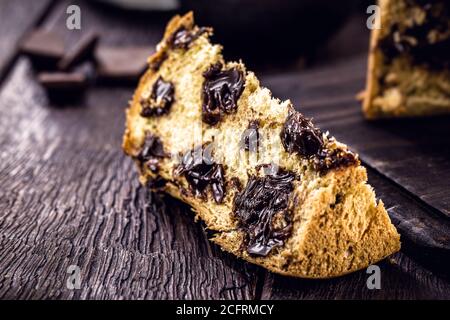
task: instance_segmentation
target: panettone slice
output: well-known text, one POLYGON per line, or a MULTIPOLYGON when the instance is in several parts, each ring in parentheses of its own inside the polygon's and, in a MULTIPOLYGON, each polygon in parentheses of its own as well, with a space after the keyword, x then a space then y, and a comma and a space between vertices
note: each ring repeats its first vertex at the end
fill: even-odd
POLYGON ((372 30, 368 67, 367 84, 363 106, 365 116, 370 119, 388 117, 422 116, 449 113, 450 109, 450 2, 446 0, 423 1, 415 0, 379 0, 381 28, 372 30))
POLYGON ((277 273, 306 278, 324 278, 342 275, 368 266, 399 250, 400 246, 399 235, 391 223, 382 202, 376 200, 373 190, 367 183, 366 169, 360 165, 357 155, 349 151, 346 146, 315 127, 311 121, 295 110, 290 102, 273 98, 269 90, 260 86, 258 79, 240 62, 225 62, 221 53, 221 47, 210 43, 211 29, 195 27, 192 13, 177 16, 169 23, 162 41, 149 61, 149 69, 142 78, 127 112, 126 130, 123 145, 125 152, 135 160, 139 169, 141 182, 153 190, 162 190, 192 206, 196 214, 214 234, 212 240, 223 248, 239 257, 277 273))

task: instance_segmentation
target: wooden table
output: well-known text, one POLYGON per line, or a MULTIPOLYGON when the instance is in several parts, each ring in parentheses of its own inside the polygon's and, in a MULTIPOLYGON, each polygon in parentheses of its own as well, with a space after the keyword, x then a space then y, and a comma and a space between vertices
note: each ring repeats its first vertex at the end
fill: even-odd
POLYGON ((278 276, 224 253, 209 241, 201 223, 195 223, 188 207, 170 197, 151 194, 139 185, 134 165, 121 151, 125 107, 132 94, 133 87, 97 85, 89 90, 84 101, 61 107, 52 106, 36 81, 27 58, 17 55, 17 41, 35 25, 61 33, 69 47, 85 32, 93 30, 102 33, 102 43, 113 45, 156 44, 162 35, 164 17, 140 16, 134 17, 82 1, 82 32, 65 29, 65 8, 73 1, 25 1, 1 0, 0 5, 0 298, 45 299, 407 299, 450 298, 450 120, 447 116, 431 119, 399 120, 368 123, 363 120, 355 94, 364 87, 365 55, 348 59, 303 72, 282 72, 263 75, 262 82, 273 90, 275 96, 292 99, 296 107, 358 152, 368 169, 370 182, 386 205, 393 221, 402 234, 403 250, 380 263, 382 290, 368 290, 366 284, 367 274, 363 271, 331 280, 313 281, 278 276), (81 268, 81 290, 69 290, 66 286, 70 264, 81 268))

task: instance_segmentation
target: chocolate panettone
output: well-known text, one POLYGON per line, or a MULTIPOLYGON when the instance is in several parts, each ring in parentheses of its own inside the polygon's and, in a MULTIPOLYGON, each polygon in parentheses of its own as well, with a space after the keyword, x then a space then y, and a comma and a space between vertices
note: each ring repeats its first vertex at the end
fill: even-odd
POLYGON ((291 103, 273 98, 269 90, 260 86, 257 77, 240 62, 225 62, 221 54, 221 47, 210 43, 211 29, 195 27, 192 13, 181 17, 177 16, 172 19, 156 52, 149 60, 149 69, 142 78, 127 112, 126 130, 123 145, 125 152, 135 160, 140 171, 141 182, 152 189, 165 191, 191 205, 196 214, 214 234, 211 240, 237 256, 281 274, 310 278, 324 278, 342 275, 369 266, 400 249, 399 235, 391 222, 381 201, 376 201, 374 192, 367 182, 366 170, 361 166, 357 156, 294 109, 291 103))
POLYGON ((363 107, 364 112, 367 118, 373 118, 399 116, 414 116, 438 114, 450 112, 450 2, 446 0, 380 0, 381 17, 381 28, 372 30, 367 85, 363 107))

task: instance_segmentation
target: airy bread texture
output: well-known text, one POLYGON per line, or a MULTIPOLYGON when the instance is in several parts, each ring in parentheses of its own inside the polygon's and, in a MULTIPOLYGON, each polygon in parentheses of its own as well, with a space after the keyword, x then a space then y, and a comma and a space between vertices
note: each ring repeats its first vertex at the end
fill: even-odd
MULTIPOLYGON (((279 136, 289 112, 293 111, 290 101, 283 101, 273 98, 269 90, 260 86, 257 78, 240 62, 225 62, 221 54, 221 46, 209 43, 209 31, 202 33, 186 48, 169 48, 173 33, 182 28, 197 30, 191 12, 182 17, 175 16, 169 24, 156 54, 149 59, 150 66, 158 65, 157 69, 151 67, 142 78, 127 112, 126 130, 123 144, 124 152, 137 159, 147 134, 159 137, 165 151, 173 156, 159 159, 159 169, 156 173, 137 160, 143 184, 163 178, 165 183, 161 188, 171 195, 191 205, 194 212, 215 234, 211 240, 235 255, 277 273, 306 278, 327 278, 343 275, 366 267, 401 249, 399 235, 391 222, 381 201, 377 202, 372 188, 367 184, 366 170, 357 163, 323 173, 315 169, 312 160, 285 151, 279 136), (297 176, 289 201, 292 230, 283 245, 274 247, 267 256, 254 256, 245 250, 246 234, 234 212, 233 202, 240 189, 233 186, 233 180, 245 187, 252 176, 264 176, 261 165, 273 163, 297 176), (187 191, 190 187, 185 177, 176 174, 175 170, 181 161, 176 155, 183 154, 197 146, 213 140, 215 147, 214 158, 223 162, 226 190, 223 202, 217 203, 210 194, 206 197, 198 197, 187 191), (237 103, 237 112, 224 115, 219 123, 210 126, 202 121, 202 89, 204 81, 204 72, 217 62, 221 62, 225 69, 232 68, 242 71, 245 77, 245 85, 237 103), (175 88, 174 101, 168 113, 158 117, 141 117, 141 98, 149 96, 153 85, 159 77, 171 82, 175 88), (242 134, 248 127, 250 122, 257 120, 259 124, 260 145, 264 146, 264 151, 256 154, 242 149, 240 143, 242 134)), ((347 153, 347 147, 324 133, 324 142, 329 150, 342 150, 347 153)), ((272 223, 286 224, 281 216, 272 223)))
MULTIPOLYGON (((444 67, 431 68, 428 62, 433 59, 432 55, 437 54, 443 56, 442 48, 436 48, 434 53, 426 53, 420 62, 414 61, 409 50, 405 49, 401 52, 395 52, 393 57, 388 57, 382 49, 383 42, 390 37, 394 39, 391 45, 400 47, 407 43, 414 47, 420 46, 418 36, 424 37, 424 29, 427 33, 426 36, 429 42, 447 40, 447 52, 450 33, 450 16, 441 15, 442 19, 447 22, 447 26, 443 28, 434 25, 424 5, 414 5, 414 1, 408 0, 378 0, 381 11, 381 29, 372 29, 368 68, 367 83, 363 108, 363 112, 368 119, 387 117, 404 117, 450 113, 450 71, 448 66, 444 67), (401 34, 405 30, 420 30, 417 36, 410 31, 411 34, 401 34)), ((450 5, 444 1, 433 1, 445 7, 450 11, 450 5)))

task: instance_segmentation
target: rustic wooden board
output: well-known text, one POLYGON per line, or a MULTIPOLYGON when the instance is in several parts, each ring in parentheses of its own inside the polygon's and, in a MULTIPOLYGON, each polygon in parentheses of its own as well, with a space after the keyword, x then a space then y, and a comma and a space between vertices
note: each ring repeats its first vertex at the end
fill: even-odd
POLYGON ((340 278, 322 281, 298 280, 288 280, 280 276, 268 273, 263 286, 262 299, 314 299, 319 297, 325 299, 394 299, 450 299, 450 279, 448 270, 450 263, 449 226, 448 222, 433 216, 406 192, 387 180, 383 176, 372 169, 368 168, 370 182, 377 192, 378 196, 383 199, 392 220, 401 234, 402 246, 401 252, 377 264, 381 270, 381 290, 369 290, 366 285, 368 274, 363 270, 340 278))
POLYGON ((0 59, 0 80, 3 79, 7 67, 11 65, 12 59, 16 56, 18 43, 25 33, 27 31, 33 26, 37 24, 47 10, 51 2, 50 0, 20 1, 19 6, 17 0, 2 0, 0 3, 0 59))
MULTIPOLYGON (((150 194, 138 184, 136 172, 133 162, 124 156, 121 147, 125 108, 134 88, 98 88, 89 92, 84 104, 61 107, 49 106, 42 89, 36 84, 27 59, 20 59, 0 92, 0 142, 2 146, 0 172, 0 298, 70 298, 207 299, 252 299, 255 295, 257 268, 229 256, 210 244, 200 224, 195 224, 189 208, 173 200, 165 201, 150 199, 150 194), (81 267, 82 290, 72 291, 65 288, 68 265, 77 265, 81 267)), ((155 28, 141 20, 130 21, 113 14, 105 15, 103 10, 88 10, 90 4, 83 6, 83 32, 94 29, 103 34, 102 40, 107 43, 154 44, 159 40, 162 26, 155 28)), ((65 29, 65 3, 59 3, 45 23, 45 27, 60 32, 69 44, 81 36, 81 32, 70 32, 65 29)))
POLYGON ((401 235, 402 247, 402 251, 419 261, 433 270, 448 276, 450 264, 450 223, 449 219, 444 218, 412 195, 396 184, 386 179, 383 175, 368 167, 369 181, 376 191, 379 198, 382 199, 391 218, 401 235))
POLYGON ((301 279, 293 279, 269 273, 266 278, 263 288, 262 299, 304 299, 308 300, 315 299, 372 299, 379 300, 384 299, 388 300, 397 299, 450 299, 450 282, 443 278, 437 276, 428 270, 422 267, 402 253, 397 253, 390 258, 378 264, 380 268, 381 280, 381 289, 368 289, 366 284, 369 276, 364 270, 343 277, 321 281, 301 279))
POLYGON ((368 164, 444 215, 450 216, 450 139, 450 117, 446 116, 424 119, 398 119, 368 122, 363 119, 360 109, 360 104, 355 98, 356 94, 365 87, 366 56, 362 56, 336 66, 326 67, 319 70, 302 74, 284 75, 266 78, 264 82, 273 90, 275 96, 291 99, 298 110, 313 118, 318 125, 329 130, 339 139, 348 144, 361 155, 362 159, 368 164))
POLYGON ((379 291, 368 290, 365 285, 367 276, 363 271, 346 277, 319 284, 307 281, 289 282, 280 277, 269 274, 264 286, 263 297, 309 299, 319 296, 330 298, 339 298, 388 299, 392 292, 398 299, 414 299, 438 297, 448 297, 450 254, 450 220, 447 216, 450 208, 450 145, 445 137, 449 135, 449 117, 368 122, 363 119, 359 103, 354 97, 364 86, 365 78, 366 57, 358 57, 350 61, 309 72, 267 77, 263 79, 263 83, 272 89, 275 96, 291 99, 296 107, 306 115, 314 118, 316 124, 328 130, 341 141, 346 143, 359 153, 363 161, 368 167, 369 181, 375 189, 379 198, 383 199, 392 220, 402 235, 402 252, 394 256, 395 267, 386 262, 382 263, 382 273, 388 280, 384 282, 384 289, 379 291), (401 278, 408 279, 407 286, 411 286, 409 290, 398 282, 401 278), (430 269, 438 276, 434 277, 429 274, 430 269), (404 253, 415 259, 407 258, 404 253), (335 288, 328 292, 330 286, 335 288))
POLYGON ((243 299, 254 298, 257 269, 222 253, 215 247, 211 247, 200 225, 193 223, 193 216, 189 208, 173 200, 167 202, 151 200, 149 194, 139 185, 134 165, 121 151, 121 138, 124 119, 124 107, 132 92, 130 89, 98 89, 89 93, 85 105, 71 106, 61 109, 48 107, 41 88, 33 81, 28 62, 20 60, 0 94, 0 143, 2 147, 0 177, 1 192, 0 211, 0 298, 170 298, 218 298, 243 299), (79 292, 65 289, 68 265, 79 265, 86 283, 79 292))
MULTIPOLYGON (((424 197, 400 186, 399 180, 385 178, 385 174, 367 154, 371 150, 383 148, 380 139, 371 146, 355 143, 355 149, 361 153, 364 160, 381 172, 369 170, 370 180, 390 210, 391 216, 408 242, 401 253, 382 263, 382 290, 366 290, 367 275, 362 271, 342 278, 323 281, 299 280, 273 275, 222 252, 209 242, 201 224, 193 222, 190 208, 170 198, 152 195, 138 184, 136 172, 132 162, 122 154, 120 147, 124 120, 124 110, 133 88, 98 86, 89 91, 84 102, 58 107, 49 105, 42 90, 36 83, 27 59, 21 58, 15 65, 0 91, 0 230, 0 298, 109 299, 180 299, 211 299, 215 298, 232 299, 321 299, 352 298, 358 299, 449 298, 448 271, 439 269, 434 262, 425 269, 421 264, 430 253, 440 259, 448 252, 447 224, 445 216, 437 210, 442 203, 431 197, 424 197), (73 291, 66 288, 67 267, 74 264, 81 266, 82 290, 73 291), (430 249, 422 247, 431 239, 422 239, 425 230, 438 231, 428 236, 436 242, 430 249), (421 219, 421 228, 409 228, 410 219, 421 219)), ((265 78, 263 82, 271 84, 277 96, 291 97, 296 104, 303 101, 305 114, 314 116, 323 127, 331 130, 339 138, 348 143, 361 141, 367 131, 353 129, 360 119, 353 96, 363 85, 364 57, 340 66, 331 66, 311 73, 265 78)), ((65 28, 65 8, 70 2, 59 2, 45 20, 43 27, 60 32, 69 47, 86 32, 93 30, 102 33, 102 42, 109 44, 155 44, 160 38, 165 17, 133 17, 104 7, 81 1, 83 30, 71 32, 65 28)), ((410 183, 418 177, 406 177, 410 183)), ((384 128, 375 126, 377 132, 384 128)))
POLYGON ((382 174, 390 182, 381 184, 375 189, 390 190, 380 197, 386 202, 394 221, 404 236, 418 245, 428 255, 427 248, 442 254, 435 256, 440 260, 449 256, 450 242, 450 220, 447 216, 450 196, 450 144, 447 140, 450 117, 442 117, 423 119, 409 119, 372 122, 365 121, 362 116, 359 102, 354 99, 359 90, 364 87, 364 78, 366 57, 357 57, 350 61, 300 75, 295 74, 265 78, 263 82, 270 86, 276 96, 290 97, 298 110, 313 118, 319 126, 327 129, 341 141, 345 142, 358 152, 365 163, 382 174))

